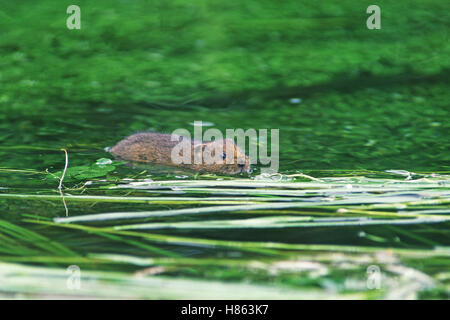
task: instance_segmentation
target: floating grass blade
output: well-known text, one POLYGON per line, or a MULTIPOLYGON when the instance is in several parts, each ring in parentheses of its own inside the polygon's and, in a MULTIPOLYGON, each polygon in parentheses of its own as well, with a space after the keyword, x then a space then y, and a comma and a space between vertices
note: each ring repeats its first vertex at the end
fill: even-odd
MULTIPOLYGON (((63 224, 51 222, 25 219, 24 221, 37 224, 46 225, 62 228, 77 229, 92 233, 101 232, 141 238, 157 243, 170 244, 185 246, 199 246, 225 248, 272 255, 283 255, 283 250, 316 251, 331 251, 342 252, 365 253, 371 253, 386 250, 386 248, 361 246, 301 244, 295 244, 275 242, 234 241, 183 237, 168 235, 156 234, 123 230, 116 230, 110 227, 102 228, 73 224, 63 224)), ((424 251, 419 251, 412 249, 389 248, 393 253, 402 254, 412 254, 416 253, 434 255, 450 256, 450 250, 445 246, 434 251, 430 250, 424 251)))
MULTIPOLYGON (((19 294, 32 296, 38 294, 42 297, 62 296, 68 298, 93 298, 156 299, 285 299, 338 298, 337 294, 332 296, 320 290, 283 288, 267 285, 229 283, 218 281, 162 277, 135 277, 125 273, 115 272, 106 272, 82 271, 82 285, 79 291, 69 290, 66 286, 67 275, 65 269, 35 267, 6 263, 0 263, 0 277, 2 281, 2 290, 0 297, 8 297, 8 294, 19 294), (41 284, 46 283, 45 289, 41 284)), ((353 293, 340 296, 342 298, 363 298, 363 294, 353 293)))
POLYGON ((355 226, 384 225, 407 225, 431 223, 437 223, 450 221, 450 218, 426 217, 411 219, 371 219, 366 217, 358 218, 324 218, 324 219, 308 217, 271 217, 269 218, 239 219, 237 220, 219 220, 207 221, 185 222, 161 223, 151 223, 128 225, 115 226, 114 229, 118 230, 157 229, 168 229, 172 228, 177 229, 237 229, 286 228, 290 228, 332 227, 355 226))
MULTIPOLYGON (((254 203, 274 201, 287 201, 290 199, 276 198, 248 197, 241 198, 231 197, 227 198, 223 197, 212 198, 214 197, 203 198, 183 197, 131 197, 109 196, 95 196, 73 195, 67 195, 64 197, 66 201, 97 202, 116 202, 129 203, 127 202, 136 203, 151 203, 156 204, 163 203, 192 203, 192 202, 209 204, 218 203, 242 204, 249 203, 254 203)), ((61 195, 47 195, 25 194, 11 194, 1 193, 0 198, 31 200, 44 200, 61 201, 61 195)))
POLYGON ((316 207, 334 205, 347 205, 387 203, 406 203, 410 202, 414 203, 408 195, 404 196, 398 195, 390 197, 369 197, 365 196, 347 200, 328 201, 314 202, 316 203, 306 202, 298 202, 245 205, 219 206, 182 209, 135 212, 126 212, 104 213, 95 214, 71 217, 59 217, 54 219, 55 222, 60 223, 99 221, 155 217, 170 216, 192 214, 201 214, 219 212, 231 212, 269 209, 274 210, 310 207, 316 207))
MULTIPOLYGON (((68 248, 37 233, 3 220, 0 220, 0 234, 2 233, 10 236, 12 239, 16 239, 22 243, 27 245, 41 250, 44 252, 60 255, 76 256, 77 254, 75 252, 68 248)), ((21 245, 13 247, 17 250, 20 250, 22 246, 21 245)))

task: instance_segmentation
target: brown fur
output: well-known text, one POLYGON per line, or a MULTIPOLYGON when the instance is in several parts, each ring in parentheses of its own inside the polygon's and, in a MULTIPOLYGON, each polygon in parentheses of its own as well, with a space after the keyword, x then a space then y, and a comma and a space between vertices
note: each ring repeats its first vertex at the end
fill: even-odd
POLYGON ((134 134, 122 140, 109 150, 112 154, 122 159, 139 162, 151 163, 181 167, 197 171, 227 174, 236 174, 242 172, 249 172, 250 166, 249 159, 238 147, 232 140, 207 141, 205 142, 193 140, 189 140, 179 136, 179 141, 171 141, 171 135, 149 132, 140 133, 134 134), (208 164, 204 162, 200 164, 194 164, 194 154, 201 157, 204 153, 208 149, 214 157, 214 146, 219 143, 223 143, 223 150, 227 157, 233 156, 233 163, 227 164, 225 160, 216 163, 208 164), (171 155, 173 147, 182 141, 188 143, 191 150, 191 164, 176 164, 172 162, 171 155), (245 164, 238 164, 237 160, 239 156, 245 158, 245 164), (234 154, 231 155, 225 152, 231 144, 234 154))

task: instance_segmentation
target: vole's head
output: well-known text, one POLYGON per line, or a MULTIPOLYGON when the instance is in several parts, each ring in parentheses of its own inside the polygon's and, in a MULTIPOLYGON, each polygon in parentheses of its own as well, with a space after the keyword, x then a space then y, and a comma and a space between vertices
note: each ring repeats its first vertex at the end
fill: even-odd
POLYGON ((250 162, 248 156, 230 139, 225 139, 215 141, 203 142, 194 146, 194 155, 198 156, 202 155, 203 160, 201 166, 203 171, 227 174, 250 173, 250 162))

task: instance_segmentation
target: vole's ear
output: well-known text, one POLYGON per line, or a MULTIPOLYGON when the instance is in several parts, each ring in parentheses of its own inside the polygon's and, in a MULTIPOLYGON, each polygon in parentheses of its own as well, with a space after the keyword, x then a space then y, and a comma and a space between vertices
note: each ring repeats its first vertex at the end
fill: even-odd
POLYGON ((235 148, 236 146, 237 148, 236 142, 232 139, 227 138, 227 139, 222 140, 224 141, 224 147, 229 150, 229 152, 235 148))
POLYGON ((184 140, 185 138, 183 136, 176 134, 172 134, 171 137, 171 141, 178 141, 180 142, 184 140))
POLYGON ((227 143, 235 144, 235 141, 232 139, 227 138, 223 140, 225 144, 226 143, 229 144, 227 143))
POLYGON ((223 140, 224 144, 223 146, 224 148, 224 152, 225 152, 231 156, 232 156, 235 151, 235 149, 236 145, 234 140, 232 139, 225 139, 223 140))

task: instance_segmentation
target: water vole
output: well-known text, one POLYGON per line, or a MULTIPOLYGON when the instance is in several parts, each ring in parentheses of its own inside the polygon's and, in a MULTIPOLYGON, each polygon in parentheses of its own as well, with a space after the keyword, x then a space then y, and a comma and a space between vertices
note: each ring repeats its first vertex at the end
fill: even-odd
MULTIPOLYGON (((236 174, 250 171, 250 166, 249 159, 233 141, 229 139, 210 141, 201 141, 193 140, 178 136, 176 141, 172 141, 172 135, 150 132, 141 132, 127 137, 119 142, 109 150, 114 155, 122 159, 138 162, 152 163, 185 168, 201 172, 206 172, 228 174, 236 174), (181 163, 173 160, 173 152, 175 147, 178 153, 179 147, 184 147, 184 150, 190 150, 190 159, 181 163), (212 163, 204 160, 206 152, 216 160, 212 163), (224 150, 219 154, 215 155, 215 150, 224 150), (195 161, 194 157, 201 158, 200 163, 195 161)), ((183 150, 178 154, 183 157, 183 150)))

